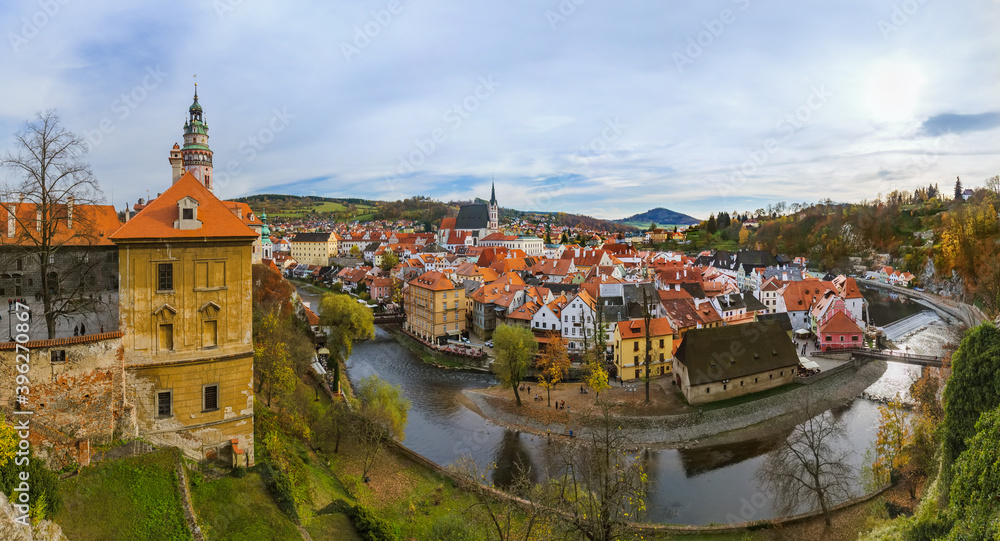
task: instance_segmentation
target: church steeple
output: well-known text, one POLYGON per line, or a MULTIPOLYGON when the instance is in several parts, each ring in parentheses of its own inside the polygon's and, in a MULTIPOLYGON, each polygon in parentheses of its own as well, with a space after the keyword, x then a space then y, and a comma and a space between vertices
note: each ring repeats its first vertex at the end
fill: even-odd
POLYGON ((189 108, 189 116, 184 125, 184 144, 180 151, 182 158, 184 171, 191 172, 209 191, 213 190, 212 178, 213 174, 212 153, 208 144, 208 127, 204 119, 204 111, 198 100, 196 81, 193 102, 189 108))
POLYGON ((488 228, 491 232, 495 232, 499 230, 498 223, 498 214, 499 208, 496 200, 495 189, 495 181, 491 180, 491 196, 488 208, 489 219, 488 228))

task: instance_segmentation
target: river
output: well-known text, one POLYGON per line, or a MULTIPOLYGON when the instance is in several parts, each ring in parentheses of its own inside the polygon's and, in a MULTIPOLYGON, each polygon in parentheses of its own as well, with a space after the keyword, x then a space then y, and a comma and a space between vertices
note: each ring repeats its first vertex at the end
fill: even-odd
MULTIPOLYGON (((462 389, 485 387, 497 383, 490 374, 442 370, 426 365, 397 343, 388 332, 378 328, 376 338, 356 345, 347 365, 347 373, 352 382, 374 374, 401 388, 412 403, 404 445, 441 465, 447 465, 464 456, 471 456, 480 466, 496 463, 494 482, 502 486, 511 476, 514 464, 530 464, 534 473, 548 471, 554 466, 559 444, 546 444, 543 438, 497 426, 459 403, 458 398, 462 389)), ((782 439, 773 437, 689 450, 649 450, 643 455, 652 485, 648 500, 648 520, 655 522, 702 524, 773 518, 777 516, 769 496, 759 487, 753 476, 765 456, 782 439)), ((878 404, 858 398, 848 406, 832 410, 833 414, 843 420, 847 428, 847 444, 853 451, 850 460, 855 467, 860 467, 865 452, 874 440, 878 404)), ((914 367, 892 363, 884 375, 869 391, 888 396, 907 385, 914 367)))

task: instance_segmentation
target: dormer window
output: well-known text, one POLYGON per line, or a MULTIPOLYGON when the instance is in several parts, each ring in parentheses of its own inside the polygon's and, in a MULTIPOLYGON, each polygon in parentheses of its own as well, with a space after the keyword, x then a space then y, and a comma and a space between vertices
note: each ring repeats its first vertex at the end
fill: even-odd
POLYGON ((177 202, 178 210, 178 220, 174 222, 174 228, 182 230, 201 229, 202 223, 198 218, 198 201, 188 195, 177 202))

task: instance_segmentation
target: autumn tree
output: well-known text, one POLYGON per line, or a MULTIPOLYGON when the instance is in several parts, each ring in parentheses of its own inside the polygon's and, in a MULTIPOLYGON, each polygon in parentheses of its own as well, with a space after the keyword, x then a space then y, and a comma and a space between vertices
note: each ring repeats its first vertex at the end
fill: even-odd
POLYGON ((357 433, 362 452, 363 464, 362 476, 367 477, 378 453, 392 438, 401 441, 405 438, 405 427, 407 423, 410 401, 404 398, 400 387, 392 385, 382 380, 376 374, 361 380, 356 387, 355 393, 358 405, 357 412, 357 433))
POLYGON ((292 296, 295 290, 293 285, 274 269, 262 264, 253 264, 252 269, 252 302, 254 309, 262 313, 268 313, 276 310, 282 318, 290 318, 293 312, 292 296))
POLYGON ((551 390, 566 377, 571 363, 565 342, 556 330, 548 334, 548 339, 536 363, 539 384, 547 390, 547 404, 551 407, 551 390))
POLYGON ((898 394, 886 404, 879 407, 879 421, 874 445, 875 453, 872 469, 877 481, 881 484, 887 483, 893 478, 893 474, 901 471, 905 463, 904 450, 910 443, 912 439, 911 430, 901 398, 898 394))
POLYGON ((278 312, 274 310, 263 315, 258 324, 254 326, 254 378, 257 384, 256 394, 266 396, 267 407, 271 406, 272 398, 282 396, 292 391, 295 384, 295 374, 289 352, 287 341, 289 334, 287 320, 279 318, 278 312))
POLYGON ((533 359, 537 351, 537 343, 531 330, 526 327, 517 325, 499 324, 493 332, 493 347, 495 359, 492 364, 492 369, 503 387, 509 387, 513 390, 517 406, 522 405, 518 391, 518 387, 533 359))
POLYGON ((739 237, 738 239, 740 246, 747 246, 749 241, 750 233, 748 228, 744 227, 739 230, 739 237))
POLYGON ((98 264, 104 264, 104 257, 90 257, 99 240, 115 231, 101 229, 97 222, 98 204, 102 196, 98 183, 85 159, 88 147, 83 139, 63 127, 54 109, 35 115, 14 137, 15 150, 6 152, 2 158, 2 165, 12 173, 2 189, 4 215, 14 217, 14 236, 0 235, 0 242, 10 248, 3 253, 8 272, 16 269, 15 262, 27 260, 29 264, 26 268, 42 286, 38 289, 48 338, 55 338, 57 321, 98 310, 98 302, 94 287, 97 269, 98 264))
POLYGON ((610 387, 609 380, 609 375, 607 370, 604 365, 603 357, 599 358, 595 356, 591 356, 588 363, 585 380, 588 387, 595 392, 595 400, 599 400, 599 392, 610 387))
POLYGON ((996 175, 986 179, 985 184, 986 189, 993 194, 996 203, 1000 203, 1000 175, 996 175))
POLYGON ((400 261, 398 256, 393 250, 386 249, 382 257, 380 267, 384 271, 388 271, 398 265, 400 261))
POLYGON ((791 513, 804 503, 810 503, 822 510, 827 527, 831 526, 831 506, 838 500, 848 498, 854 472, 848 460, 851 451, 843 450, 846 433, 843 423, 827 412, 816 414, 811 406, 806 405, 806 414, 811 415, 809 420, 795 427, 792 433, 776 450, 769 454, 757 471, 756 478, 774 494, 776 506, 781 512, 791 513))
POLYGON ((349 255, 352 257, 356 258, 361 256, 361 250, 357 244, 354 244, 349 251, 349 255))

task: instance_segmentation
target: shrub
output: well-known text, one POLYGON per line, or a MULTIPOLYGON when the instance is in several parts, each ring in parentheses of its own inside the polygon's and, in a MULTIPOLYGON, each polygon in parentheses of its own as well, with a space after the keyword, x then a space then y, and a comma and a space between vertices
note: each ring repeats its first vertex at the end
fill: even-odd
POLYGON ((293 487, 291 481, 287 475, 280 470, 273 468, 269 463, 264 463, 259 467, 259 471, 274 499, 279 508, 293 518, 298 519, 298 515, 293 494, 293 487))
POLYGON ((22 465, 17 465, 15 460, 10 460, 0 468, 0 490, 8 495, 8 499, 15 503, 16 494, 13 490, 20 482, 19 476, 22 471, 28 473, 30 487, 28 491, 30 501, 35 503, 31 508, 31 517, 34 522, 50 517, 59 511, 62 502, 59 492, 59 480, 57 474, 47 468, 42 460, 30 455, 29 463, 22 465))
POLYGON ((234 477, 239 478, 244 478, 247 474, 247 470, 245 467, 241 466, 237 466, 237 467, 233 469, 232 473, 234 477))
POLYGON ((394 541, 398 540, 399 536, 396 528, 384 519, 376 515, 369 509, 360 505, 355 505, 349 510, 348 515, 351 520, 354 527, 360 537, 366 541, 394 541))

